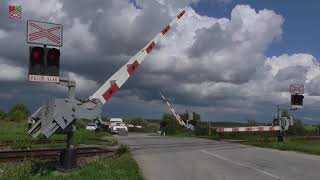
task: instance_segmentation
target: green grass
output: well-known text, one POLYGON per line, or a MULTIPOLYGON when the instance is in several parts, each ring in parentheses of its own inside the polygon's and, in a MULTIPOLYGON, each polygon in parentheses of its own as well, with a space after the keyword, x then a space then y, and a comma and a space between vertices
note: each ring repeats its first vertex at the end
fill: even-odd
POLYGON ((30 162, 26 162, 4 166, 0 167, 0 179, 17 179, 26 180, 30 179, 35 180, 40 180, 44 179, 49 180, 78 180, 97 179, 101 180, 105 179, 112 180, 142 180, 143 178, 140 172, 137 164, 129 152, 120 156, 115 156, 111 158, 102 158, 90 163, 82 168, 77 172, 73 172, 67 175, 56 175, 50 167, 44 168, 41 166, 37 166, 30 162))
POLYGON ((244 143, 247 144, 252 145, 254 146, 270 148, 288 151, 293 151, 302 152, 310 154, 320 155, 320 140, 299 140, 289 139, 284 143, 279 143, 274 140, 268 142, 264 141, 249 141, 244 143))
MULTIPOLYGON (((57 148, 60 147, 64 147, 66 143, 52 144, 38 144, 38 145, 30 143, 30 140, 34 140, 27 132, 27 124, 25 123, 17 123, 5 121, 2 121, 0 127, 0 140, 12 140, 21 141, 19 142, 15 142, 12 146, 13 149, 21 149, 34 148, 53 147, 57 148)), ((92 131, 88 131, 84 129, 78 129, 75 133, 75 143, 78 144, 97 144, 102 137, 110 136, 111 137, 109 133, 105 131, 100 131, 96 132, 92 131)), ((66 139, 66 135, 64 134, 55 134, 48 139, 53 140, 64 140, 66 139)), ((114 143, 111 139, 109 144, 107 141, 108 146, 109 145, 114 145, 117 143, 114 143)))
POLYGON ((27 133, 27 124, 25 123, 15 123, 2 120, 0 123, 1 123, 0 128, 0 140, 22 140, 31 139, 31 138, 27 133))
POLYGON ((275 133, 240 133, 242 134, 236 133, 232 133, 220 135, 219 135, 215 133, 211 135, 213 136, 197 136, 197 137, 216 140, 227 139, 231 139, 242 140, 246 141, 241 143, 245 144, 259 147, 270 148, 287 151, 295 151, 300 152, 317 155, 320 155, 320 138, 306 136, 305 138, 299 138, 292 136, 287 136, 286 142, 284 143, 278 143, 277 140, 277 134, 275 133))

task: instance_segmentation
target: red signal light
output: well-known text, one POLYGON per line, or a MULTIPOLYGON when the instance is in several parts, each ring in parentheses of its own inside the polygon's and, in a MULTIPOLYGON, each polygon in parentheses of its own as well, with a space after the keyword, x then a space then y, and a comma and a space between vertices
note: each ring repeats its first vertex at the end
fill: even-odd
POLYGON ((50 48, 47 54, 47 60, 50 61, 58 61, 60 57, 60 51, 58 49, 52 48, 51 50, 50 48))
POLYGON ((33 51, 32 54, 32 58, 35 59, 39 59, 41 56, 41 52, 39 51, 33 51))
POLYGON ((35 47, 32 49, 31 56, 32 60, 38 61, 42 59, 43 57, 43 49, 40 47, 35 47))
POLYGON ((50 48, 52 49, 48 49, 46 57, 47 61, 47 75, 50 76, 59 76, 59 66, 60 56, 60 52, 59 50, 55 48, 50 48))

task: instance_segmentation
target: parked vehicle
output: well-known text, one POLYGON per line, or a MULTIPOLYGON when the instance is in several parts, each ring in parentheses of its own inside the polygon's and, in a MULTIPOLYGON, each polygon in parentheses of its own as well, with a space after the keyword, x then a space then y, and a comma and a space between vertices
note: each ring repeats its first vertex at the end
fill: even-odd
POLYGON ((97 130, 98 127, 97 124, 93 123, 89 123, 86 127, 85 129, 91 131, 93 131, 97 130))
POLYGON ((128 130, 128 129, 126 125, 121 118, 111 118, 110 120, 110 124, 109 128, 111 133, 114 134, 119 134, 120 131, 122 135, 123 135, 127 134, 128 130))

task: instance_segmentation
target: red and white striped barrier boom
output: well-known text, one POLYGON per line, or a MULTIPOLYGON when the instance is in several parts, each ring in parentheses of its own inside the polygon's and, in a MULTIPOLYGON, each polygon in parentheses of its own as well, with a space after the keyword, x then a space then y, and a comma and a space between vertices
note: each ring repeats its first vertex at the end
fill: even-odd
POLYGON ((135 55, 123 66, 106 81, 89 99, 91 100, 98 99, 101 101, 102 105, 106 103, 121 87, 137 69, 138 67, 142 62, 151 52, 155 47, 160 40, 164 38, 166 33, 172 28, 174 24, 178 22, 185 13, 186 11, 184 10, 174 18, 163 30, 142 49, 135 55))
POLYGON ((225 128, 218 128, 217 127, 216 132, 224 133, 222 132, 259 132, 274 131, 278 131, 280 130, 280 126, 255 126, 253 127, 241 127, 225 128))
POLYGON ((136 125, 128 124, 127 127, 140 128, 142 128, 142 126, 138 125, 136 125))
POLYGON ((180 114, 177 114, 175 110, 173 108, 169 102, 162 94, 161 92, 160 94, 162 98, 166 103, 168 105, 169 109, 175 117, 178 122, 181 126, 185 126, 186 125, 179 115, 180 114))

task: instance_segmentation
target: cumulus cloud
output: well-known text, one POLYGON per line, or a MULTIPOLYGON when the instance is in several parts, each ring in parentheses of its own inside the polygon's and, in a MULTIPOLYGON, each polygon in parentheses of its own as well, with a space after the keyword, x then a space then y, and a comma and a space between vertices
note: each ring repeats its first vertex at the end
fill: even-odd
POLYGON ((86 93, 94 90, 97 89, 98 85, 96 81, 88 79, 85 77, 75 73, 71 72, 67 72, 66 77, 70 80, 74 80, 76 83, 76 90, 80 92, 81 93, 86 93))
POLYGON ((20 81, 24 79, 26 79, 26 74, 25 70, 21 67, 11 64, 5 61, 0 58, 0 81, 20 81))
MULTIPOLYGON (((314 106, 318 100, 316 96, 320 91, 320 74, 318 61, 312 55, 298 53, 267 57, 265 53, 272 43, 281 39, 283 29, 284 17, 276 12, 266 9, 258 11, 247 5, 237 5, 232 9, 230 18, 216 18, 198 14, 193 8, 189 7, 186 14, 157 47, 141 66, 135 74, 122 88, 116 96, 116 108, 110 108, 116 111, 130 111, 129 100, 136 108, 136 113, 143 115, 146 108, 151 112, 153 107, 158 110, 160 99, 158 93, 161 89, 170 97, 174 97, 176 107, 181 110, 187 107, 221 118, 224 112, 232 112, 236 115, 253 114, 264 114, 266 107, 270 107, 276 104, 289 102, 289 83, 304 83, 309 105, 314 106)), ((76 80, 77 84, 77 90, 84 96, 90 95, 109 77, 143 47, 182 9, 191 4, 198 3, 198 0, 138 0, 134 1, 120 0, 103 1, 99 0, 70 2, 72 1, 51 0, 45 1, 37 0, 24 4, 23 16, 32 19, 36 17, 40 20, 62 23, 64 27, 64 44, 61 50, 61 69, 65 72, 64 77, 76 80)), ((0 55, 6 59, 11 59, 12 63, 0 61, 0 80, 12 81, 24 78, 27 67, 26 59, 28 52, 27 46, 20 42, 25 42, 24 33, 25 25, 23 21, 14 23, 4 19, 6 11, 0 11, 0 29, 0 55)), ((5 91, 9 91, 17 86, 11 84, 5 91)), ((36 90, 29 88, 30 92, 36 90)), ((230 0, 222 1, 228 3, 230 0)), ((159 111, 154 111, 159 115, 159 111)))
POLYGON ((82 23, 78 18, 74 18, 73 21, 71 28, 68 28, 65 33, 64 44, 66 52, 67 53, 78 51, 90 52, 94 51, 97 47, 96 40, 95 36, 89 31, 89 28, 92 22, 84 23, 82 23))
POLYGON ((36 17, 45 17, 50 21, 58 21, 62 18, 66 16, 65 12, 63 10, 63 3, 59 0, 45 0, 47 1, 39 0, 33 0, 28 2, 24 1, 22 3, 23 9, 23 13, 31 14, 36 17))

